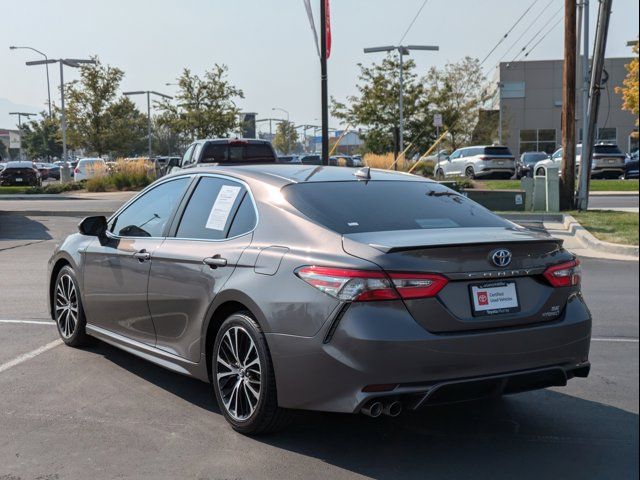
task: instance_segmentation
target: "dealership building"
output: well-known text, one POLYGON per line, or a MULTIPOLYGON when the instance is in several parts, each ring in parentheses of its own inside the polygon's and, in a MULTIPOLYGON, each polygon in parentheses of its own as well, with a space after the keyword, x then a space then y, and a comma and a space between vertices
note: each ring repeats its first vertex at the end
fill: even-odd
MULTIPOLYGON (((551 153, 562 144, 561 118, 563 82, 563 60, 543 60, 500 63, 494 83, 495 93, 492 109, 500 111, 502 116, 503 134, 502 143, 509 147, 516 156, 528 151, 543 151, 551 153)), ((638 129, 635 125, 636 117, 631 113, 622 109, 622 96, 615 92, 615 87, 622 85, 627 72, 625 66, 633 59, 629 58, 610 58, 605 60, 605 75, 608 79, 601 91, 601 99, 596 132, 597 141, 615 142, 624 153, 638 149, 638 140, 630 135, 638 129)), ((582 138, 582 115, 581 82, 577 82, 576 118, 576 135, 579 143, 582 138)), ((581 73, 581 66, 579 61, 577 70, 581 73)))

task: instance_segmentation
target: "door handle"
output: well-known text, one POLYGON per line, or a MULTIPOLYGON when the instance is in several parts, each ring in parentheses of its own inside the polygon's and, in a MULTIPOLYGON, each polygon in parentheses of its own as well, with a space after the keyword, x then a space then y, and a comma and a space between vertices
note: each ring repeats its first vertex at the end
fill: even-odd
POLYGON ((133 256, 141 263, 145 261, 150 260, 151 256, 151 254, 144 249, 134 253, 133 256))
POLYGON ((203 263, 209 266, 210 268, 215 269, 219 267, 223 267, 227 266, 227 259, 223 258, 218 254, 211 257, 206 257, 208 258, 203 259, 203 263))

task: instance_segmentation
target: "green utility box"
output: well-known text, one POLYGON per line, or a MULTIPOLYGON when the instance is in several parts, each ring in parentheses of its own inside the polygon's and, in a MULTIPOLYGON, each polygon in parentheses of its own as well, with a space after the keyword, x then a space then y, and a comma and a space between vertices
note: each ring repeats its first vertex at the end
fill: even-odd
POLYGON ((463 192, 464 195, 491 210, 496 211, 525 211, 525 204, 526 194, 524 190, 491 190, 465 189, 463 192))

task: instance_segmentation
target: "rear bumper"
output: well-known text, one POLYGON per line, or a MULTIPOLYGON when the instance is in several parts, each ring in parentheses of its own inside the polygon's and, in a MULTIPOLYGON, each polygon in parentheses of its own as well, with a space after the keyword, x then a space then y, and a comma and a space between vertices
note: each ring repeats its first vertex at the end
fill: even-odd
POLYGON ((412 400, 406 407, 415 408, 437 401, 451 402, 470 398, 465 386, 481 392, 508 393, 565 384, 567 379, 588 374, 588 359, 591 330, 591 319, 588 309, 579 296, 574 296, 569 302, 561 319, 524 327, 486 330, 457 334, 432 334, 416 323, 401 302, 380 302, 352 305, 337 322, 331 318, 315 337, 300 337, 278 334, 266 334, 274 365, 279 403, 281 407, 341 412, 357 412, 371 399, 386 396, 412 400), (385 392, 364 392, 363 387, 387 384, 393 386, 385 392))
POLYGON ((500 175, 509 175, 513 176, 515 173, 515 168, 488 168, 474 172, 475 177, 482 177, 499 174, 500 175))

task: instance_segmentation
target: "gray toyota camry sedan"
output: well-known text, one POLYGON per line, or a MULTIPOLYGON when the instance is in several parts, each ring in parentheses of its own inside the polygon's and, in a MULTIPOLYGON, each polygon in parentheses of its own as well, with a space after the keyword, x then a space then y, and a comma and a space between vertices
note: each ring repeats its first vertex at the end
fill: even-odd
POLYGON ((391 416, 435 404, 483 398, 566 384, 570 378, 588 376, 591 317, 581 295, 579 261, 562 247, 561 241, 506 221, 458 193, 422 177, 386 171, 305 165, 247 165, 243 166, 196 168, 165 177, 148 187, 109 218, 89 217, 56 249, 49 262, 50 312, 66 345, 80 347, 90 335, 178 373, 210 382, 220 409, 233 428, 249 435, 281 428, 294 408, 391 416))

